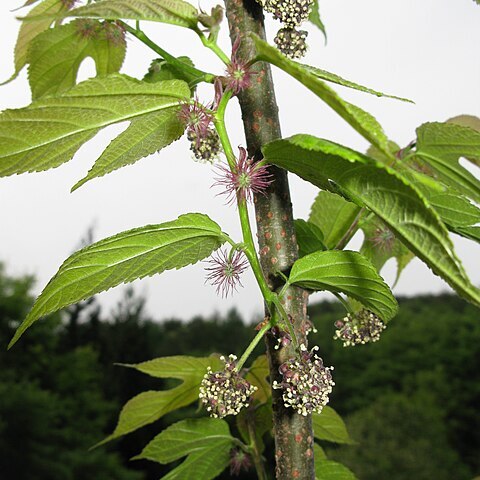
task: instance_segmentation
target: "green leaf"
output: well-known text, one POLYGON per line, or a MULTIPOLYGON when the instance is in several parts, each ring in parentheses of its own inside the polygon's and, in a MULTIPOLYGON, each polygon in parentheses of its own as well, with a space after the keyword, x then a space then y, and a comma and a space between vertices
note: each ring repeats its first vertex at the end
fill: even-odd
POLYGON ((300 219, 294 220, 297 243, 299 248, 299 257, 303 257, 318 250, 325 250, 326 248, 323 242, 323 234, 320 228, 316 224, 300 219))
POLYGON ((480 162, 480 132, 471 128, 451 123, 425 123, 417 129, 417 140, 415 156, 429 165, 433 170, 436 177, 447 185, 480 203, 480 180, 459 164, 459 158, 464 157, 470 159, 476 163, 480 162))
POLYGON ((352 444, 353 442, 350 437, 346 428, 345 424, 342 419, 332 407, 325 406, 320 414, 316 413, 312 413, 312 418, 314 434, 314 437, 319 440, 324 440, 341 444, 352 444))
POLYGON ((394 234, 378 217, 374 217, 360 225, 364 233, 364 240, 361 247, 360 252, 370 260, 379 273, 387 261, 391 258, 395 258, 397 263, 397 272, 394 284, 396 284, 403 270, 415 256, 396 238, 394 234))
POLYGON ((320 191, 317 196, 312 206, 310 214, 309 221, 319 227, 323 233, 324 238, 323 241, 327 248, 334 249, 348 231, 360 211, 360 207, 353 203, 346 200, 339 195, 326 191, 320 191))
POLYGON ((323 34, 325 38, 325 44, 327 41, 327 36, 325 27, 320 17, 319 6, 319 2, 318 0, 314 0, 311 9, 310 14, 308 20, 309 21, 318 28, 323 34))
POLYGON ((10 344, 10 348, 30 325, 41 317, 120 284, 153 275, 171 269, 178 269, 197 262, 207 257, 224 243, 224 237, 219 226, 205 215, 199 214, 186 214, 173 221, 157 225, 152 225, 130 230, 102 240, 80 250, 69 257, 50 281, 36 301, 31 311, 17 330, 10 344))
POLYGON ((471 226, 467 227, 462 227, 452 228, 453 232, 457 233, 457 234, 469 239, 477 242, 480 243, 480 226, 471 226))
POLYGON ((287 139, 275 141, 265 146, 263 152, 267 161, 290 171, 321 188, 332 189, 332 180, 348 199, 370 210, 378 216, 402 242, 437 274, 447 281, 459 294, 476 305, 480 305, 480 292, 471 284, 454 252, 453 245, 448 235, 448 231, 435 212, 422 195, 399 174, 390 168, 346 147, 307 135, 298 135, 287 139))
POLYGON ((197 24, 198 10, 190 4, 182 0, 99 0, 99 1, 71 10, 67 16, 90 18, 95 18, 111 20, 127 19, 141 21, 152 21, 166 23, 189 28, 194 28, 197 24))
POLYGON ((114 25, 107 23, 103 25, 99 22, 93 20, 89 21, 88 30, 82 33, 86 27, 83 20, 78 20, 68 24, 49 29, 38 35, 32 43, 28 54, 29 72, 29 79, 33 100, 46 95, 55 95, 69 89, 75 85, 78 72, 80 65, 87 57, 91 57, 95 62, 97 75, 105 75, 118 72, 122 65, 126 50, 126 44, 123 38, 113 41, 109 38, 107 29, 118 28, 114 25))
POLYGON ((147 459, 164 464, 168 463, 188 455, 187 459, 183 463, 163 477, 163 479, 190 480, 194 478, 200 480, 210 480, 215 478, 228 466, 230 459, 230 451, 233 445, 234 439, 230 434, 228 424, 224 420, 209 418, 183 420, 172 425, 155 437, 135 459, 147 459))
POLYGON ((200 358, 184 356, 173 356, 160 358, 134 365, 125 365, 157 378, 172 378, 182 380, 181 384, 171 389, 162 391, 150 391, 144 392, 134 397, 125 404, 121 411, 117 425, 113 433, 102 441, 99 445, 134 431, 159 419, 168 413, 198 400, 199 388, 208 366, 215 371, 221 369, 223 364, 216 355, 206 358, 200 358))
POLYGON ((341 464, 333 461, 328 460, 324 460, 315 463, 315 480, 356 480, 355 475, 348 468, 341 464))
POLYGON ((338 75, 324 70, 319 68, 307 65, 299 64, 305 68, 309 72, 321 80, 327 81, 339 85, 356 90, 373 95, 379 97, 384 97, 398 100, 410 103, 414 103, 413 101, 408 99, 396 96, 383 93, 361 85, 343 78, 338 75))
POLYGON ((474 225, 480 222, 480 209, 474 205, 466 198, 452 193, 445 193, 428 196, 428 200, 438 213, 444 222, 450 227, 466 227, 474 225))
MULTIPOLYGON (((40 33, 48 29, 54 21, 54 17, 58 16, 62 12, 67 10, 62 0, 45 0, 35 7, 25 16, 20 28, 14 52, 14 59, 15 73, 4 83, 6 83, 16 78, 22 69, 27 63, 27 57, 31 43, 40 33), (43 16, 33 21, 32 17, 43 16)), ((34 2, 26 2, 25 6, 29 5, 34 2)))
POLYGON ((383 321, 387 322, 394 317, 398 310, 398 304, 388 286, 379 275, 376 269, 367 259, 357 252, 332 250, 332 251, 321 251, 306 256, 296 261, 292 268, 288 283, 316 291, 321 290, 343 293, 359 301, 367 308, 379 316, 383 321))
MULTIPOLYGON (((6 176, 25 172, 40 171, 54 168, 71 159, 80 146, 90 139, 100 130, 109 125, 124 121, 130 121, 167 110, 178 110, 179 101, 190 97, 190 91, 187 84, 180 80, 169 81, 150 84, 133 79, 124 75, 114 74, 106 77, 99 77, 85 81, 57 97, 48 97, 37 100, 26 108, 5 111, 0 114, 0 176, 6 176)), ((104 168, 109 171, 116 167, 104 168)))
MULTIPOLYGON (((167 80, 179 79, 189 83, 196 79, 194 75, 187 72, 170 63, 166 60, 160 58, 152 61, 148 73, 144 76, 143 81, 151 83, 167 80)), ((181 56, 176 59, 189 67, 193 67, 195 66, 192 60, 189 57, 181 56)))
POLYGON ((315 462, 325 460, 327 459, 326 455, 322 447, 315 442, 314 443, 314 448, 313 446, 314 456, 315 462))
POLYGON ((257 386, 259 388, 254 392, 253 397, 254 401, 261 403, 266 403, 271 396, 271 389, 270 384, 267 378, 270 375, 268 361, 266 355, 261 355, 256 358, 250 367, 246 376, 245 379, 253 385, 257 386))
POLYGON ((281 69, 295 78, 308 88, 320 98, 355 129, 360 134, 390 158, 389 143, 387 138, 382 128, 375 118, 370 114, 340 98, 335 91, 330 88, 321 80, 319 76, 303 65, 287 58, 276 49, 255 35, 251 34, 257 50, 257 59, 269 62, 281 69))

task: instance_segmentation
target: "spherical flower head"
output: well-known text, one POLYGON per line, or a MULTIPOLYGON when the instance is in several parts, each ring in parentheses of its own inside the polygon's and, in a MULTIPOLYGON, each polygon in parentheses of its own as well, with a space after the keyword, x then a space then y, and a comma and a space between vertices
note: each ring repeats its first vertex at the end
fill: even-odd
POLYGON ((248 262, 242 251, 236 250, 230 256, 225 250, 218 250, 211 258, 208 262, 211 266, 205 269, 209 272, 207 275, 206 280, 216 287, 217 294, 221 294, 225 298, 234 291, 236 291, 238 285, 242 286, 240 279, 241 274, 248 268, 248 262))
POLYGON ((265 10, 273 14, 274 18, 278 19, 286 26, 292 28, 298 26, 309 18, 313 3, 313 0, 265 0, 264 5, 265 10))
POLYGON ((278 31, 274 41, 278 49, 286 56, 293 59, 300 58, 304 56, 307 50, 306 39, 308 32, 300 30, 296 30, 290 27, 283 28, 278 31))
POLYGON ((225 84, 226 88, 232 91, 233 95, 236 95, 245 89, 251 86, 252 80, 252 76, 256 73, 252 71, 249 62, 242 60, 238 55, 238 49, 240 45, 240 36, 238 36, 235 41, 232 50, 231 62, 228 65, 226 71, 225 84))
POLYGON ((111 43, 115 45, 120 46, 125 43, 125 29, 120 23, 107 21, 102 24, 103 26, 106 40, 111 43))
POLYGON ((279 371, 282 376, 282 382, 279 383, 274 380, 272 388, 284 390, 282 396, 285 407, 293 408, 300 415, 306 416, 314 412, 320 413, 329 400, 329 396, 335 383, 332 378, 331 371, 334 367, 325 367, 322 359, 314 353, 319 347, 313 347, 310 353, 304 343, 300 347, 300 354, 299 358, 293 358, 284 363, 279 367, 279 371))
POLYGON ((379 340, 382 332, 386 327, 382 320, 374 313, 366 309, 364 309, 354 314, 349 314, 341 320, 335 322, 336 331, 335 332, 334 339, 338 339, 342 341, 344 347, 375 342, 379 340))
POLYGON ((255 162, 247 157, 247 152, 243 147, 239 147, 240 154, 234 169, 232 170, 227 166, 221 164, 218 168, 218 176, 213 186, 219 186, 225 190, 221 193, 227 195, 229 204, 233 204, 235 200, 242 201, 253 201, 253 194, 264 194, 266 189, 272 181, 272 177, 265 165, 255 162))
POLYGON ((239 375, 236 369, 237 359, 236 355, 229 355, 228 359, 222 356, 220 358, 225 364, 223 371, 212 372, 212 370, 209 366, 200 386, 199 397, 211 417, 218 418, 222 418, 228 415, 237 415, 241 409, 249 405, 250 398, 257 389, 257 387, 252 385, 239 375))
POLYGON ((248 471, 252 466, 252 461, 250 455, 240 449, 236 448, 231 451, 230 456, 230 475, 238 476, 242 471, 248 471))
POLYGON ((373 235, 368 239, 372 244, 375 248, 385 253, 390 253, 394 246, 395 240, 395 236, 393 232, 387 227, 382 225, 376 228, 373 235))
POLYGON ((212 114, 208 111, 207 107, 200 103, 197 98, 192 101, 184 102, 180 102, 180 109, 178 113, 178 117, 187 127, 187 134, 194 135, 199 142, 210 133, 213 120, 212 114))
POLYGON ((202 136, 192 129, 187 131, 187 139, 191 142, 190 149, 192 152, 195 160, 201 162, 208 162, 213 163, 217 158, 221 150, 220 140, 216 130, 209 128, 202 136))

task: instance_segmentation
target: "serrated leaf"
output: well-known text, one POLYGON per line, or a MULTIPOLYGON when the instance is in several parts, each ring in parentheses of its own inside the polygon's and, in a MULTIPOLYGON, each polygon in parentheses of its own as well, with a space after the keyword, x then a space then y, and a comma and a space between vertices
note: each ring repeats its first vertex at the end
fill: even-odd
POLYGON ((319 250, 326 250, 326 247, 323 242, 323 234, 321 229, 316 224, 300 219, 296 219, 294 222, 297 242, 299 249, 299 258, 319 250))
POLYGON ((168 413, 198 400, 199 388, 202 380, 209 366, 215 371, 221 369, 223 363, 215 356, 202 358, 183 356, 173 356, 160 358, 134 365, 125 365, 157 378, 172 378, 182 380, 181 384, 171 389, 162 391, 150 391, 144 392, 134 397, 125 404, 121 411, 117 425, 113 433, 102 441, 99 445, 134 431, 159 419, 168 413))
POLYGON ((356 480, 356 476, 345 466, 339 463, 332 461, 328 460, 324 460, 315 463, 315 480, 356 480))
POLYGON ((254 392, 253 397, 254 401, 261 403, 267 402, 271 396, 271 389, 269 381, 267 379, 270 373, 269 370, 268 360, 266 355, 261 355, 256 358, 250 367, 246 376, 245 377, 247 381, 259 388, 254 392))
POLYGON ((319 2, 318 0, 314 0, 311 9, 308 20, 310 22, 318 28, 323 34, 325 38, 325 44, 327 41, 327 36, 325 27, 321 19, 319 9, 319 2))
POLYGON ((445 280, 462 296, 476 305, 480 305, 480 291, 471 284, 454 252, 453 245, 448 235, 448 231, 435 212, 415 187, 411 185, 399 174, 387 166, 343 146, 307 135, 298 135, 287 139, 275 141, 265 146, 263 152, 267 161, 290 171, 321 188, 330 189, 332 180, 341 190, 343 195, 360 206, 367 208, 378 216, 406 246, 430 267, 434 272, 445 280))
POLYGON ((205 258, 222 245, 225 241, 219 225, 203 214, 186 214, 173 221, 129 230, 102 240, 80 250, 69 257, 50 281, 36 301, 32 309, 11 340, 9 348, 15 343, 29 326, 41 317, 118 285, 156 274, 171 269, 178 269, 197 262, 205 258))
POLYGON ((100 0, 93 3, 73 9, 68 14, 68 16, 88 18, 95 18, 111 20, 127 19, 141 21, 152 21, 166 23, 189 28, 195 27, 197 23, 198 12, 196 8, 189 3, 182 0, 100 0))
MULTIPOLYGON (((60 0, 45 0, 35 7, 25 16, 20 28, 17 39, 14 52, 14 64, 15 70, 13 74, 5 83, 7 83, 15 79, 23 68, 27 63, 27 58, 31 42, 41 33, 49 28, 54 21, 54 17, 58 16, 62 12, 66 11, 65 4, 60 0), (33 20, 31 18, 39 16, 43 17, 33 20)), ((34 2, 27 3, 23 6, 27 6, 34 2)))
POLYGON ((185 125, 179 119, 176 109, 171 108, 161 112, 145 115, 141 118, 132 120, 128 128, 112 141, 97 160, 86 176, 72 187, 72 192, 92 179, 103 176, 115 170, 134 163, 147 156, 157 152, 179 138, 183 134, 185 125))
POLYGON ((288 73, 308 88, 320 98, 355 129, 360 134, 390 158, 391 154, 388 147, 389 143, 387 138, 381 126, 373 116, 356 106, 345 101, 333 90, 329 87, 316 75, 303 65, 287 58, 279 52, 279 50, 271 46, 256 35, 252 34, 257 52, 257 59, 269 62, 288 73))
POLYGON ((450 227, 466 227, 474 225, 480 222, 480 209, 474 205, 464 197, 451 193, 442 193, 428 196, 428 200, 438 213, 444 222, 450 227))
POLYGON ((315 252, 296 261, 291 270, 288 283, 316 291, 323 290, 345 294, 359 301, 368 309, 375 313, 386 323, 398 312, 398 304, 390 289, 380 276, 375 268, 367 259, 357 252, 349 251, 333 251, 315 252))
POLYGON ((340 444, 351 444, 353 443, 349 435, 344 422, 334 409, 328 406, 325 406, 320 414, 316 413, 312 413, 312 418, 314 437, 319 440, 323 440, 340 444))
POLYGON ((379 97, 384 97, 398 100, 410 103, 414 103, 413 101, 408 99, 392 95, 386 94, 345 79, 338 75, 324 70, 319 68, 307 65, 299 64, 315 76, 320 79, 326 81, 349 88, 373 95, 379 97))
POLYGON ((320 191, 312 204, 309 221, 319 227, 324 236, 323 241, 327 248, 331 249, 335 248, 340 241, 349 230, 360 211, 360 206, 346 200, 339 195, 326 191, 320 191))
MULTIPOLYGON (((468 127, 480 132, 480 118, 472 115, 462 114, 464 115, 459 115, 451 118, 446 121, 447 123, 451 123, 466 127, 468 127)), ((478 161, 476 165, 480 165, 478 161)))
POLYGON ((432 168, 436 177, 450 187, 480 203, 480 180, 458 163, 461 157, 467 158, 478 164, 480 160, 480 132, 471 128, 452 123, 427 123, 420 126, 417 130, 417 139, 415 156, 432 168))
POLYGON ((91 57, 95 63, 98 76, 119 72, 124 59, 126 50, 126 42, 121 38, 114 42, 108 38, 106 28, 118 28, 107 24, 103 25, 99 22, 92 20, 88 27, 91 31, 88 36, 82 33, 82 19, 68 24, 49 29, 38 35, 32 43, 28 54, 29 72, 29 82, 34 100, 45 95, 55 95, 69 89, 75 85, 78 72, 80 65, 86 58, 91 57))
POLYGON ((42 98, 22 109, 4 111, 0 115, 0 176, 6 176, 25 172, 40 171, 54 168, 71 159, 80 146, 95 135, 101 129, 109 125, 124 121, 130 121, 167 110, 178 110, 180 101, 190 97, 190 90, 185 82, 177 80, 149 84, 120 74, 91 79, 81 83, 59 96, 42 98))

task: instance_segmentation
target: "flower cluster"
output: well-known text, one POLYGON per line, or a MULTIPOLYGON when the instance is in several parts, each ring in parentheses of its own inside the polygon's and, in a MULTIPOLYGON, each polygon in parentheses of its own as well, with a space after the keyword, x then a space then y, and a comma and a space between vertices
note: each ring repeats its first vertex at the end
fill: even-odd
POLYGON ((273 337, 277 339, 277 344, 274 348, 277 350, 281 347, 286 347, 291 344, 292 339, 291 338, 290 334, 284 330, 281 329, 277 326, 273 326, 270 330, 270 331, 273 336, 273 337))
POLYGON ((314 412, 320 413, 329 400, 329 396, 335 383, 332 378, 331 371, 334 367, 325 367, 322 359, 314 353, 319 347, 313 347, 310 353, 304 343, 300 347, 300 357, 288 360, 279 367, 279 371, 282 376, 282 383, 274 381, 272 387, 275 389, 282 389, 284 406, 293 408, 298 413, 305 416, 314 412))
POLYGON ((228 415, 237 415, 243 407, 248 407, 250 398, 257 389, 257 387, 252 385, 238 374, 236 370, 237 358, 235 355, 229 355, 228 359, 222 356, 220 358, 225 364, 223 371, 213 372, 209 366, 200 386, 199 397, 212 418, 222 418, 228 415))
POLYGON ((216 131, 212 126, 213 122, 213 116, 208 108, 195 99, 191 102, 182 102, 178 114, 179 119, 187 125, 187 137, 191 144, 190 148, 194 155, 195 159, 206 162, 213 162, 220 152, 220 140, 216 131))
POLYGON ((252 461, 250 455, 240 449, 236 448, 230 452, 230 474, 237 476, 243 471, 248 471, 252 466, 252 461))
POLYGON ((386 326, 379 317, 369 310, 364 309, 354 314, 349 314, 341 320, 338 320, 335 324, 336 330, 334 338, 342 340, 344 347, 379 341, 381 332, 386 328, 386 326))
POLYGON ((228 203, 233 204, 235 200, 242 201, 253 201, 253 193, 264 193, 265 189, 269 186, 272 180, 271 175, 265 165, 253 161, 253 159, 247 157, 247 152, 243 147, 239 147, 240 153, 234 171, 225 165, 219 165, 218 170, 219 175, 213 185, 225 188, 223 192, 228 198, 228 203))
POLYGON ((221 250, 216 252, 208 262, 212 266, 205 268, 209 272, 207 275, 206 280, 216 287, 217 293, 222 295, 222 297, 226 297, 236 289, 238 285, 242 286, 240 280, 240 276, 248 267, 248 262, 242 251, 236 250, 229 256, 226 251, 221 250))
POLYGON ((296 29, 299 25, 308 19, 315 0, 257 0, 265 10, 269 12, 285 26, 278 31, 274 40, 277 47, 285 56, 292 58, 300 58, 304 56, 306 52, 306 39, 308 32, 296 29))
POLYGON ((308 32, 301 30, 297 30, 289 28, 281 28, 274 39, 274 41, 277 47, 284 55, 290 58, 300 58, 304 56, 307 48, 306 39, 308 32))

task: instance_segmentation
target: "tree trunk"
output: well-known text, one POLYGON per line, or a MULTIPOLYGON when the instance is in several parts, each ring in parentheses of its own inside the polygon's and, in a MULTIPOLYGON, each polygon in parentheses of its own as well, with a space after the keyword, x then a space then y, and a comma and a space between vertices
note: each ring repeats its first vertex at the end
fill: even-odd
MULTIPOLYGON (((264 273, 270 287, 277 289, 283 282, 274 273, 279 270, 288 275, 290 268, 298 257, 298 247, 296 242, 288 182, 286 171, 275 167, 270 168, 274 180, 265 195, 256 195, 255 200, 255 210, 261 261, 264 273)), ((274 431, 275 441, 276 475, 277 480, 290 480, 295 479, 314 480, 313 435, 311 416, 303 417, 289 408, 284 408, 280 390, 273 390, 274 431)), ((257 73, 253 78, 253 86, 242 92, 239 98, 249 154, 257 160, 261 159, 261 146, 281 136, 280 127, 270 66, 264 62, 254 65, 257 73)), ((238 36, 242 38, 238 54, 243 59, 251 59, 255 53, 252 42, 248 37, 248 32, 253 32, 265 39, 265 34, 262 8, 253 0, 225 0, 226 10, 232 45, 238 36)), ((304 334, 307 317, 306 313, 308 294, 299 288, 290 288, 285 294, 282 302, 293 323, 300 343, 306 343, 304 334)), ((267 334, 266 340, 270 369, 270 379, 280 381, 278 367, 289 358, 295 356, 292 346, 275 350, 276 340, 267 334)))

